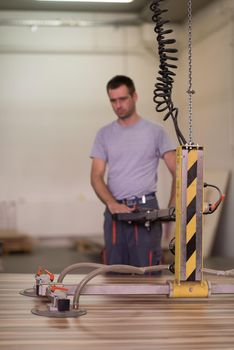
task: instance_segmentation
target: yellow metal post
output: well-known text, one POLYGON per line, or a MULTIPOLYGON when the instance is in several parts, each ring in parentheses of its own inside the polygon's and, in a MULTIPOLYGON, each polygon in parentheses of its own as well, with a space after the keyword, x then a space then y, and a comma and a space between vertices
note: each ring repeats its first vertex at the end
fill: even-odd
POLYGON ((172 287, 171 297, 203 297, 208 296, 209 292, 208 283, 204 281, 202 272, 203 262, 202 242, 203 236, 203 148, 199 146, 189 145, 177 147, 177 169, 176 192, 176 226, 175 249, 175 280, 172 287))

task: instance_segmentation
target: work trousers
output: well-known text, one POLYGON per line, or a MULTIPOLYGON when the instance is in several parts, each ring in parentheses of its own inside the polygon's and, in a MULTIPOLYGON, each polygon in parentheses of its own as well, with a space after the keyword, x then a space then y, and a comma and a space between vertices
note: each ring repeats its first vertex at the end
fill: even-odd
MULTIPOLYGON (((157 221, 152 222, 149 230, 143 223, 130 223, 122 221, 113 220, 112 216, 109 210, 106 208, 104 215, 104 233, 105 247, 103 255, 103 262, 108 265, 117 264, 124 264, 139 267, 143 267, 157 265, 160 263, 161 257, 161 247, 162 227, 161 222, 157 221)), ((139 207, 145 208, 158 209, 158 203, 156 198, 147 201, 145 204, 140 204, 139 207)))

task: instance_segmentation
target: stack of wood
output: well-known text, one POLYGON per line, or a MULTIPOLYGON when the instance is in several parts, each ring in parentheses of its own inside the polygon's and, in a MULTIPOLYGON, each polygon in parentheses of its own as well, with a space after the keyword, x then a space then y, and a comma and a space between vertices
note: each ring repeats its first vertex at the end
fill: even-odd
POLYGON ((1 253, 6 254, 14 252, 20 252, 27 253, 32 251, 32 239, 25 234, 20 232, 17 228, 17 207, 15 201, 0 201, 0 237, 1 253))
POLYGON ((16 230, 10 229, 0 229, 0 241, 2 248, 1 247, 2 251, 3 254, 7 254, 15 252, 30 253, 32 250, 32 239, 25 234, 17 232, 16 230))
POLYGON ((94 254, 98 254, 102 252, 103 248, 103 244, 102 239, 100 239, 92 237, 78 237, 74 242, 76 250, 80 253, 94 254))

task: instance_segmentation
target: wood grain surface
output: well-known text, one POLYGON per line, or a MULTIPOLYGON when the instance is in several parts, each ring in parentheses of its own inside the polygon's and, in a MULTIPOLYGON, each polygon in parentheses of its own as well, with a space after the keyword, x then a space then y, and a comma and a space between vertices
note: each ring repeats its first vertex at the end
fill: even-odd
MULTIPOLYGON (((70 318, 56 319, 33 315, 30 309, 44 305, 46 301, 20 295, 19 291, 32 287, 34 282, 34 276, 30 274, 1 274, 0 275, 0 349, 35 350, 43 349, 70 350, 91 349, 98 350, 127 349, 132 350, 159 349, 166 350, 225 349, 234 350, 234 295, 228 295, 212 296, 207 299, 170 299, 165 296, 81 296, 81 308, 86 310, 87 314, 78 318, 70 318)), ((128 283, 132 277, 127 276, 95 277, 95 284, 103 282, 120 283, 128 283)), ((139 276, 134 278, 134 284, 138 281, 148 283, 154 283, 157 278, 160 282, 165 281, 168 277, 139 276)), ((85 276, 78 275, 70 275, 65 278, 64 283, 75 283, 85 276)), ((230 282, 231 279, 210 276, 206 279, 218 282, 230 282)))

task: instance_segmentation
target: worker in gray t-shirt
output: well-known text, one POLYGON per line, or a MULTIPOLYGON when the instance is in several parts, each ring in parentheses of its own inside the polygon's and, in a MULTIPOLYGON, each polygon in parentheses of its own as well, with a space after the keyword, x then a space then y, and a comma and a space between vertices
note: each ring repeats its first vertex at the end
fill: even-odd
POLYGON ((107 84, 107 92, 113 109, 118 119, 105 126, 99 130, 96 136, 91 153, 92 162, 91 177, 91 183, 98 197, 106 205, 104 227, 105 248, 103 257, 106 264, 125 264, 135 266, 147 266, 160 264, 161 255, 161 222, 155 221, 149 230, 142 224, 124 222, 113 219, 113 214, 133 212, 137 207, 158 209, 158 203, 155 195, 157 180, 157 171, 159 160, 163 159, 172 177, 172 185, 169 206, 175 206, 175 178, 176 162, 175 147, 161 125, 148 121, 140 117, 136 110, 137 95, 133 81, 129 77, 118 75, 111 79, 107 84), (105 174, 108 167, 107 180, 105 174))

